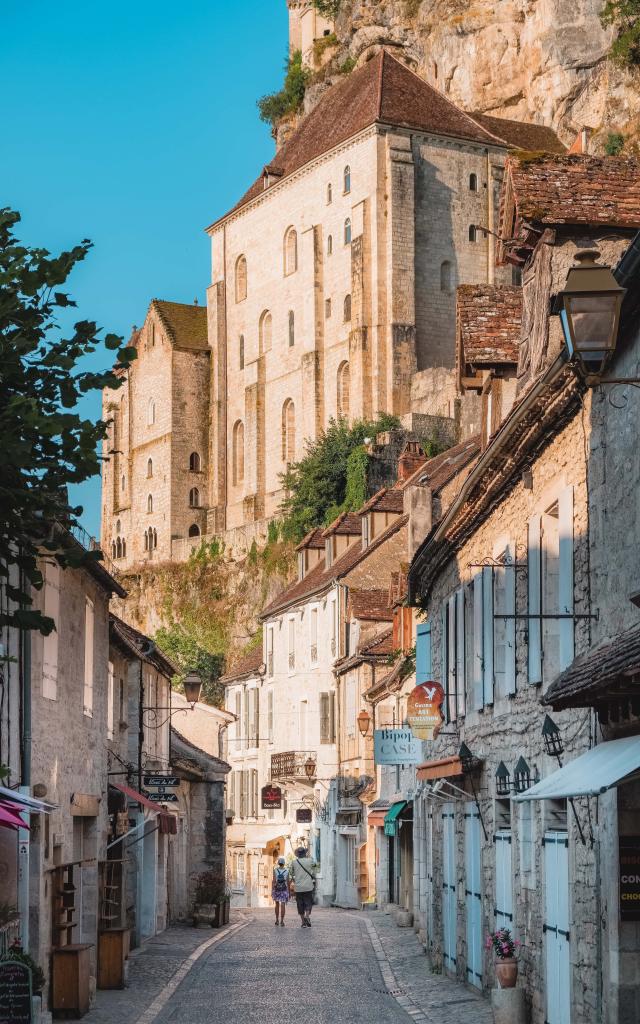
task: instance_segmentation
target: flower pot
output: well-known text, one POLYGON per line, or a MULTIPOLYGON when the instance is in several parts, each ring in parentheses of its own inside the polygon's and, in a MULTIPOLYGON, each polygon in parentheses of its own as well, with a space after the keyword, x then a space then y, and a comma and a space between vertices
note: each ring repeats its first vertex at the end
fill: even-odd
POLYGON ((497 959, 495 965, 496 976, 499 987, 504 989, 509 988, 514 988, 516 984, 518 972, 518 962, 513 958, 505 958, 501 959, 497 959))

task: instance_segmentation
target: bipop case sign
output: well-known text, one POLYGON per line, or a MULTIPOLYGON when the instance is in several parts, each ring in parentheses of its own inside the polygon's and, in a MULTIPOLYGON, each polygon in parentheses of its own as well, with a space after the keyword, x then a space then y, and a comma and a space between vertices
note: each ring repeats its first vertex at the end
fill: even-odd
POLYGON ((444 701, 444 690, 439 683, 432 681, 427 681, 415 687, 409 695, 407 709, 407 719, 409 727, 417 738, 424 740, 431 740, 437 736, 443 721, 443 717, 441 708, 444 701))

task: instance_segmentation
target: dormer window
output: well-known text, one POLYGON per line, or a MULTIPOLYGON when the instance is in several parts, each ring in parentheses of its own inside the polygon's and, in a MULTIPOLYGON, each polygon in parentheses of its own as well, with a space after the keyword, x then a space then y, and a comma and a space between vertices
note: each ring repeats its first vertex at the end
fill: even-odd
POLYGON ((299 581, 303 580, 305 576, 305 552, 301 550, 298 554, 298 575, 299 581))
POLYGON ((327 568, 330 568, 333 562, 333 539, 334 538, 330 537, 325 540, 325 563, 327 568))
POLYGON ((362 546, 363 550, 367 548, 370 542, 370 519, 369 515, 364 515, 361 520, 362 526, 362 546))

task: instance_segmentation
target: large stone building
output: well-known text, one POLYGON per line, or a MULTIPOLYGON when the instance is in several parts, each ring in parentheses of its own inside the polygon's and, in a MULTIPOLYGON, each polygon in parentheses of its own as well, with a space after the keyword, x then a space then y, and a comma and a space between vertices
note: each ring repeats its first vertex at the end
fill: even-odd
POLYGON ((556 136, 545 128, 466 114, 383 49, 369 61, 333 86, 282 146, 235 207, 208 228, 212 247, 212 280, 207 296, 208 333, 201 308, 153 300, 143 327, 132 339, 140 353, 123 389, 105 395, 105 415, 115 420, 108 444, 117 454, 105 467, 103 494, 103 544, 127 566, 148 558, 183 559, 196 538, 230 532, 246 544, 262 536, 282 501, 281 473, 334 418, 371 417, 384 410, 402 416, 411 413, 412 380, 454 365, 455 289, 460 284, 512 283, 511 268, 495 269, 494 236, 499 188, 508 147, 562 150, 556 136))

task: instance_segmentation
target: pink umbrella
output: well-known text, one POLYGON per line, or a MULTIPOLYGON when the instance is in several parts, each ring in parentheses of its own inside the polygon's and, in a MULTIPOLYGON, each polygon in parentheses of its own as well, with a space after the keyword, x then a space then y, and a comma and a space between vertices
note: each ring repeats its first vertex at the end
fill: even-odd
POLYGON ((29 828, 15 812, 5 806, 0 805, 0 827, 10 828, 16 830, 19 828, 29 828))

